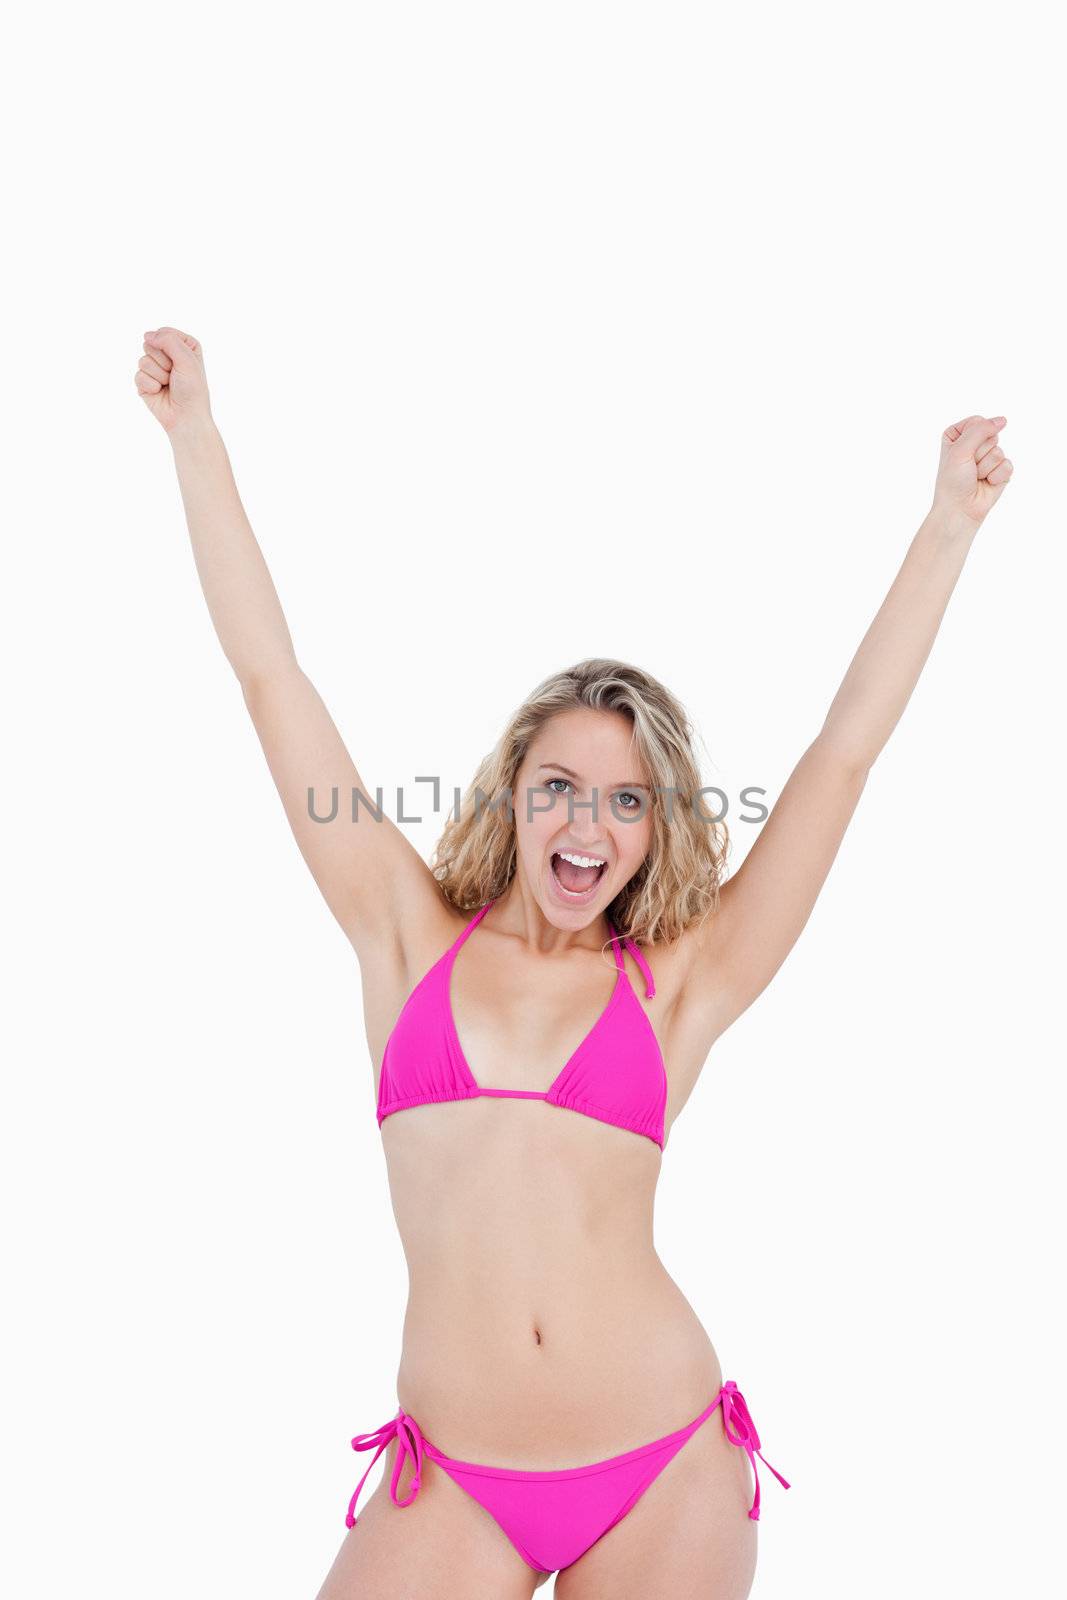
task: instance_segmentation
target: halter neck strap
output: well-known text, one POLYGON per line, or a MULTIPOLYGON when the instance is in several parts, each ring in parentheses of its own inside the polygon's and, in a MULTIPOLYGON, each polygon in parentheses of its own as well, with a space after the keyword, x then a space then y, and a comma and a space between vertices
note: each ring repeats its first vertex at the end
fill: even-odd
POLYGON ((489 900, 470 918, 448 953, 450 958, 454 959, 459 950, 478 924, 482 920, 494 901, 489 900))
MULTIPOLYGON (((632 955, 645 980, 645 990, 646 998, 653 998, 656 992, 654 981, 649 965, 633 940, 626 936, 622 942, 632 955)), ((609 917, 608 924, 611 934, 616 963, 620 971, 625 971, 618 935, 609 917)))

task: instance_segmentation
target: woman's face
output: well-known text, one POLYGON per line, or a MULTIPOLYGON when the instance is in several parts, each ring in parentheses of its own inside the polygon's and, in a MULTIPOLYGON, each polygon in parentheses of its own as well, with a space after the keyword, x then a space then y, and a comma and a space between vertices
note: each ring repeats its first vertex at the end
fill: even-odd
POLYGON ((632 748, 632 723, 624 713, 577 708, 553 716, 534 739, 517 774, 513 799, 518 868, 548 920, 559 928, 587 926, 618 894, 643 863, 652 838, 652 787, 632 748))

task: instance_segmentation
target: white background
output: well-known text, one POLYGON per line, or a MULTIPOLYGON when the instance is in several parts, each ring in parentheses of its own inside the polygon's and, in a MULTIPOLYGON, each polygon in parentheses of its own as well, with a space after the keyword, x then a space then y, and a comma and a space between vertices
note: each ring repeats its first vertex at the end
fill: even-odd
MULTIPOLYGON (((389 1204, 354 959, 299 856, 195 578, 168 443, 133 388, 143 329, 173 323, 204 342, 213 406, 302 658, 370 784, 465 783, 512 710, 543 675, 593 653, 639 662, 680 694, 701 730, 706 778, 732 796, 734 871, 756 835, 735 810, 746 783, 777 793, 813 735, 929 504, 942 428, 971 412, 1003 412, 1015 476, 977 538, 917 691, 879 760, 810 924, 771 987, 718 1044, 670 1142, 657 1203, 657 1247, 749 1399, 769 1457, 795 1485, 787 1495, 766 1475, 757 1597, 1045 1596, 1060 1586, 1064 1389, 1058 1316, 1062 1042, 1063 120, 1052 112, 1062 73, 1037 6, 762 6, 493 4, 27 8, 9 36, 6 68, 5 577, 9 1026, 3 1100, 5 1589, 20 1596, 312 1598, 344 1535, 343 1512, 363 1465, 347 1441, 393 1415, 406 1275, 389 1204)), ((431 815, 410 834, 428 858, 440 825, 431 815)))

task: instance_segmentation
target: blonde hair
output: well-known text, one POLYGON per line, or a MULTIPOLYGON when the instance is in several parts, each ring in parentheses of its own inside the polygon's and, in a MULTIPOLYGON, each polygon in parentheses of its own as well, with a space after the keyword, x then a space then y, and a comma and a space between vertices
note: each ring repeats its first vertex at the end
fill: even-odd
POLYGON ((607 909, 619 934, 641 941, 671 940, 717 907, 728 845, 727 825, 703 815, 700 772, 693 747, 694 730, 682 705, 661 683, 638 667, 615 660, 592 657, 546 678, 514 713, 494 748, 481 762, 455 816, 447 823, 431 859, 431 869, 447 900, 459 910, 472 911, 502 894, 515 873, 517 851, 514 821, 506 805, 532 741, 554 715, 579 707, 623 713, 632 723, 632 744, 654 788, 651 805, 652 837, 645 861, 607 909), (660 791, 670 792, 669 810, 660 791))

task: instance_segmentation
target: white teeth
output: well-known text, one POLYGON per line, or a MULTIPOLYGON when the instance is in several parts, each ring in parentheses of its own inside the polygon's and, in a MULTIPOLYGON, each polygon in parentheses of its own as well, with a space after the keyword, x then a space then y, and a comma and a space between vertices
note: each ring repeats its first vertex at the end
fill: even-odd
POLYGON ((599 858, 594 858, 577 855, 566 852, 557 852, 561 858, 579 867, 586 867, 602 866, 607 863, 599 858))

